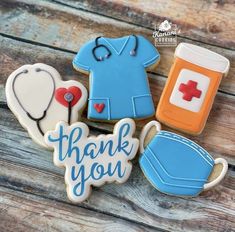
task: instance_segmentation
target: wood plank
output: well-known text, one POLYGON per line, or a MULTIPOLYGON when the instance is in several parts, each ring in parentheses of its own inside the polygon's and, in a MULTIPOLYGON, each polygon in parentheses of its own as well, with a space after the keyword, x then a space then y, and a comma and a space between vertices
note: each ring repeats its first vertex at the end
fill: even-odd
POLYGON ((156 1, 148 0, 143 1, 141 0, 130 1, 122 0, 103 0, 99 1, 91 0, 82 1, 68 0, 57 0, 55 1, 66 5, 74 7, 78 9, 83 9, 95 13, 97 13, 138 25, 149 28, 153 28, 158 25, 166 19, 177 25, 180 29, 180 33, 179 36, 188 38, 206 43, 214 44, 222 47, 235 48, 234 32, 235 28, 235 6, 234 1, 206 1, 200 0, 189 2, 186 0, 180 0, 168 1, 160 0, 156 1))
MULTIPOLYGON (((187 198, 168 196, 161 193, 154 189, 146 180, 136 164, 130 178, 126 183, 121 185, 111 184, 105 185, 100 188, 94 188, 91 197, 81 204, 77 204, 77 206, 121 218, 125 220, 138 222, 143 225, 147 225, 153 228, 174 231, 231 231, 235 226, 235 176, 234 171, 230 170, 224 181, 218 186, 212 190, 205 192, 200 196, 195 198, 187 198)), ((47 166, 47 170, 43 169, 41 163, 37 161, 37 167, 27 166, 32 164, 31 159, 25 160, 24 165, 20 164, 12 158, 13 162, 0 159, 0 163, 1 167, 0 172, 1 180, 0 185, 18 191, 25 192, 60 202, 69 202, 66 196, 63 175, 53 171, 57 168, 52 165, 52 157, 47 155, 42 151, 38 156, 44 156, 48 158, 47 166)))
MULTIPOLYGON (((50 3, 43 1, 37 1, 36 5, 27 0, 14 1, 2 0, 0 3, 1 8, 0 23, 1 33, 11 36, 17 37, 31 41, 66 50, 76 53, 78 50, 87 40, 92 39, 100 35, 103 35, 107 37, 118 37, 130 34, 141 34, 148 38, 150 41, 154 42, 152 36, 152 30, 122 22, 102 16, 96 15, 68 7, 50 3)), ((205 44, 184 38, 179 38, 178 42, 188 42, 203 46, 227 57, 231 63, 230 71, 227 77, 223 79, 219 90, 234 94, 235 84, 235 53, 229 49, 225 49, 223 48, 205 44)), ((159 51, 161 55, 161 60, 159 65, 154 71, 155 73, 167 76, 173 61, 174 47, 160 47, 159 51)))
MULTIPOLYGON (((0 57, 0 70, 1 68, 0 81, 0 99, 4 104, 6 101, 4 95, 4 90, 3 86, 9 74, 15 69, 24 64, 29 63, 44 62, 58 69, 62 76, 65 80, 72 79, 81 81, 88 88, 88 77, 78 72, 74 71, 70 63, 73 57, 73 54, 68 53, 49 48, 32 45, 6 38, 0 37, 1 50, 0 57)), ((220 93, 216 97, 212 110, 205 129, 201 135, 196 137, 190 137, 203 146, 215 157, 221 156, 227 158, 231 164, 235 164, 235 136, 234 138, 235 130, 235 105, 235 97, 220 93)), ((165 83, 165 78, 161 76, 153 74, 149 74, 150 84, 151 89, 156 106, 165 83)), ((87 124, 93 128, 97 128, 108 132, 113 130, 113 125, 108 123, 101 123, 88 121, 86 118, 86 113, 83 114, 83 119, 87 124)), ((139 131, 150 119, 138 121, 137 127, 139 131)), ((165 125, 163 129, 168 129, 165 125)), ((0 113, 5 114, 2 110, 0 113)), ((190 136, 186 135, 184 136, 188 137, 190 136)))
POLYGON ((149 228, 145 226, 130 222, 108 215, 98 212, 96 212, 86 209, 62 202, 51 200, 47 198, 43 198, 32 194, 27 194, 23 192, 14 191, 8 188, 0 187, 1 200, 0 205, 0 231, 23 231, 48 231, 52 232, 61 231, 65 232, 68 231, 95 231, 99 232, 108 231, 113 231, 114 227, 116 231, 129 231, 134 232, 139 231, 160 231, 158 230, 149 228))
MULTIPOLYGON (((66 197, 63 176, 63 170, 53 166, 51 154, 32 142, 13 116, 7 109, 3 91, 4 81, 0 81, 0 99, 1 103, 0 118, 0 155, 1 159, 0 180, 0 185, 8 187, 3 189, 0 196, 4 195, 3 209, 2 214, 4 223, 8 218, 9 224, 3 224, 4 230, 13 231, 12 224, 19 225, 21 231, 29 230, 28 226, 33 230, 59 230, 63 225, 63 231, 67 229, 74 230, 78 229, 91 231, 98 226, 98 231, 109 230, 120 230, 147 231, 159 230, 159 226, 163 230, 184 231, 194 230, 201 231, 225 231, 231 231, 235 226, 235 213, 234 196, 235 184, 234 171, 230 170, 224 182, 214 189, 204 193, 196 199, 188 199, 172 197, 159 193, 145 180, 139 168, 135 168, 129 181, 123 186, 111 184, 95 190, 91 198, 83 204, 77 206, 69 205, 66 197), (31 226, 38 223, 44 226, 37 227, 31 226), (21 191, 20 196, 14 191, 21 191)), ((50 62, 56 67, 61 64, 60 71, 66 79, 74 79, 78 77, 86 86, 88 78, 72 71, 71 62, 72 51, 68 53, 38 46, 34 46, 12 40, 5 40, 4 49, 4 54, 0 56, 0 61, 9 67, 3 67, 6 72, 0 75, 5 78, 12 70, 12 66, 17 66, 23 62, 35 63, 37 59, 43 62, 52 59, 50 62), (5 44, 14 41, 9 46, 5 44), (39 57, 34 57, 36 52, 39 57)), ((225 135, 232 137, 221 142, 227 149, 222 148, 224 155, 234 160, 231 155, 226 155, 230 148, 234 149, 234 130, 232 117, 234 110, 234 98, 220 93, 216 113, 226 113, 222 118, 216 114, 220 126, 214 125, 218 122, 212 117, 213 122, 209 130, 211 140, 206 142, 206 146, 210 146, 215 150, 217 156, 222 146, 218 143, 227 129, 232 129, 225 135), (220 135, 213 140, 216 129, 220 135), (226 100, 227 105, 223 108, 226 100)), ((151 88, 154 93, 154 99, 156 104, 166 79, 161 76, 152 74, 151 79, 151 88)), ((109 132, 113 125, 89 122, 91 126, 109 132)), ((139 128, 143 125, 144 121, 139 124, 139 128)), ((198 140, 203 142, 203 137, 198 140)))

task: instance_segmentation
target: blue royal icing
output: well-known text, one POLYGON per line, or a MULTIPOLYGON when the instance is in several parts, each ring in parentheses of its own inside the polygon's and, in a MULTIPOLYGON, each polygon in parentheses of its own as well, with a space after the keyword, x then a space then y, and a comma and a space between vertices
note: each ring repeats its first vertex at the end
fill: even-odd
POLYGON ((107 38, 101 37, 98 41, 98 45, 104 45, 110 50, 111 54, 107 59, 108 51, 102 46, 96 49, 95 52, 97 58, 103 61, 96 61, 92 52, 95 46, 95 40, 90 41, 83 46, 73 60, 73 66, 76 68, 90 73, 90 92, 88 108, 88 118, 104 120, 115 120, 128 117, 131 118, 143 118, 152 116, 154 113, 154 106, 149 86, 145 69, 158 61, 160 56, 156 48, 146 39, 142 36, 137 35, 138 43, 136 51, 132 51, 136 44, 135 37, 132 35, 119 38, 107 38), (97 104, 104 104, 105 106, 101 112, 98 112, 95 106, 97 104))
POLYGON ((54 148, 54 162, 58 167, 63 166, 66 168, 65 175, 65 180, 68 188, 67 189, 68 197, 75 202, 82 202, 88 197, 91 191, 91 185, 99 186, 107 182, 114 182, 123 183, 128 179, 133 165, 128 161, 133 159, 137 152, 139 144, 138 139, 132 137, 135 130, 135 122, 131 119, 122 119, 115 126, 113 134, 105 135, 100 135, 97 137, 88 137, 89 133, 89 128, 83 123, 79 122, 69 126, 63 122, 58 123, 55 130, 48 132, 45 136, 45 140, 48 146, 54 148))
POLYGON ((171 195, 190 196, 194 196, 199 194, 203 190, 204 184, 206 184, 214 165, 214 160, 207 151, 192 141, 184 137, 171 132, 160 130, 150 142, 142 153, 139 162, 142 170, 150 182, 160 191, 171 195))

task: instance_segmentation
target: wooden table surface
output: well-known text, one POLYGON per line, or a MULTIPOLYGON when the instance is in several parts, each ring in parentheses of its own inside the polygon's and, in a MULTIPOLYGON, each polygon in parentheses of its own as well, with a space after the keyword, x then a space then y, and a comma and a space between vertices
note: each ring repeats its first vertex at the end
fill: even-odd
MULTIPOLYGON (((102 0, 98 1, 92 0, 81 1, 65 0, 38 1, 22 0, 17 1, 1 0, 0 31, 0 71, 0 186, 1 190, 0 201, 0 231, 129 231, 235 231, 235 75, 235 1, 203 1, 199 0, 191 1, 184 0, 168 1, 163 0, 151 1, 102 0), (229 171, 223 182, 211 190, 203 193, 195 198, 188 198, 168 196, 157 191, 148 182, 140 170, 137 159, 134 160, 134 168, 129 180, 124 185, 109 184, 99 188, 95 188, 90 198, 81 204, 72 204, 66 196, 63 174, 64 170, 53 165, 51 152, 44 150, 32 141, 11 112, 7 106, 4 91, 4 85, 9 74, 22 65, 40 62, 46 63, 56 68, 65 80, 73 79, 79 80, 88 88, 88 77, 75 71, 70 63, 78 50, 87 40, 103 35, 109 37, 118 37, 130 34, 142 34, 153 42, 152 33, 155 25, 161 22, 166 18, 180 26, 181 33, 178 37, 178 42, 187 42, 197 44, 210 49, 227 57, 231 63, 229 74, 222 81, 206 126, 202 134, 191 138, 207 149, 215 157, 225 157, 229 163, 229 171)), ((160 47, 161 61, 159 65, 155 70, 148 74, 152 93, 156 106, 166 80, 173 59, 174 47, 160 47)), ((89 125, 92 134, 109 133, 113 128, 112 124, 99 123, 87 121, 85 111, 82 119, 89 125)), ((151 119, 138 122, 138 130, 151 119)))

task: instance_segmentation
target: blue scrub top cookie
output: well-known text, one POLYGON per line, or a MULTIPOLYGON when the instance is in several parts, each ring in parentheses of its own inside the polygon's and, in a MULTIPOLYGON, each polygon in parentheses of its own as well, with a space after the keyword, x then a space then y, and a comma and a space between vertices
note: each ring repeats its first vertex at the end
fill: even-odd
POLYGON ((116 120, 127 117, 132 118, 144 118, 152 116, 154 113, 154 106, 147 78, 146 68, 154 64, 159 60, 160 56, 157 50, 148 40, 141 36, 130 35, 120 38, 111 38, 99 37, 85 44, 79 51, 73 61, 73 65, 76 69, 90 73, 90 90, 88 110, 88 118, 102 120, 116 120))

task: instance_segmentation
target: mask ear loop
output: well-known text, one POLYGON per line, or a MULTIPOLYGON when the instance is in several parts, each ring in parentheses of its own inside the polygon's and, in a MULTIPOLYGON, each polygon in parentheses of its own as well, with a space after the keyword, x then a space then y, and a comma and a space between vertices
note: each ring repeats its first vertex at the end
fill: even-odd
POLYGON ((140 148, 140 153, 143 153, 145 149, 144 146, 144 142, 147 135, 151 128, 154 127, 156 128, 157 133, 161 131, 161 124, 157 121, 153 120, 155 121, 151 121, 145 125, 140 134, 139 141, 140 145, 139 148, 140 146, 139 150, 140 148))
POLYGON ((47 70, 39 69, 41 68, 36 68, 36 72, 44 71, 45 72, 49 75, 53 83, 53 89, 52 94, 50 98, 50 100, 46 108, 43 112, 43 115, 41 117, 37 118, 35 118, 28 112, 20 101, 16 93, 15 88, 15 82, 18 77, 22 74, 24 74, 28 73, 28 70, 24 70, 16 75, 12 83, 12 87, 13 93, 17 101, 21 107, 30 119, 36 122, 37 127, 42 136, 44 136, 44 134, 40 125, 40 121, 44 119, 46 116, 47 111, 49 108, 53 99, 54 94, 55 90, 55 81, 52 75, 47 70))
POLYGON ((94 56, 95 60, 99 62, 99 61, 103 61, 104 60, 103 57, 99 56, 101 57, 97 57, 96 52, 95 54, 96 49, 100 48, 101 47, 105 48, 106 52, 107 50, 107 55, 106 53, 105 58, 109 58, 112 54, 109 48, 106 46, 102 44, 99 45, 98 42, 99 38, 101 38, 101 36, 100 36, 96 38, 95 41, 95 46, 92 50, 93 58, 94 56))

